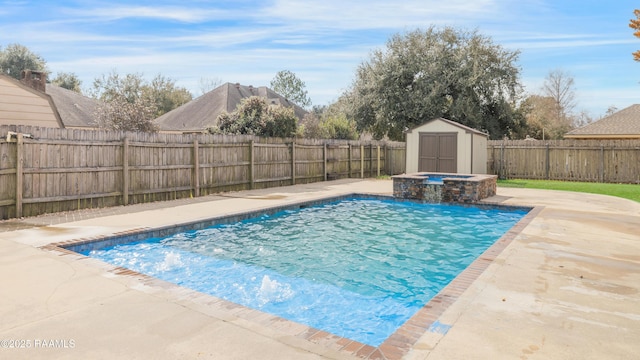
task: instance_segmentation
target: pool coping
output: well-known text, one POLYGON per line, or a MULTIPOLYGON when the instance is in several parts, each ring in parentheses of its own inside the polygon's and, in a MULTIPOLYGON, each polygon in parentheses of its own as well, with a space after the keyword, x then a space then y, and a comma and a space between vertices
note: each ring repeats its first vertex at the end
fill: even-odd
POLYGON ((349 198, 364 198, 393 199, 398 201, 421 202, 415 200, 394 198, 387 195, 360 193, 353 193, 296 202, 249 211, 244 211, 154 228, 144 227, 107 235, 74 239, 40 246, 41 249, 79 260, 92 260, 92 265, 101 266, 108 274, 127 277, 143 285, 154 288, 168 290, 174 300, 180 301, 184 300, 207 307, 208 311, 246 320, 279 332, 283 335, 293 336, 325 347, 343 354, 365 359, 400 359, 406 355, 422 336, 428 333, 445 334, 451 326, 438 321, 441 315, 457 300, 497 257, 544 208, 543 206, 528 206, 506 205, 489 202, 480 202, 472 204, 442 204, 450 205, 529 210, 527 214, 488 248, 436 295, 393 333, 380 346, 375 347, 286 319, 190 289, 131 270, 102 262, 69 249, 91 244, 103 242, 103 247, 140 240, 151 236, 162 236, 172 233, 204 228, 216 224, 233 222, 266 214, 271 214, 284 210, 316 205, 349 198), (115 241, 126 238, 130 240, 124 241, 115 241))

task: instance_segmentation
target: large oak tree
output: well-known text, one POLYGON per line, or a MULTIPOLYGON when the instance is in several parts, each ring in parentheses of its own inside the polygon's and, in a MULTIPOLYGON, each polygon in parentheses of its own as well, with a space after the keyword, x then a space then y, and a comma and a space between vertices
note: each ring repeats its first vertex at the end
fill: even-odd
MULTIPOLYGON (((546 126, 546 130, 550 134, 549 138, 556 139, 561 139, 565 133, 569 131, 573 128, 574 118, 574 108, 576 107, 574 81, 573 77, 567 72, 563 70, 557 69, 549 72, 542 87, 544 98, 551 100, 545 105, 548 119, 546 126)), ((538 102, 539 107, 542 104, 538 102)))
POLYGON ((369 59, 359 66, 352 88, 345 95, 351 105, 350 116, 357 122, 358 130, 371 132, 376 138, 388 137, 393 140, 404 140, 404 131, 437 117, 444 117, 474 128, 488 132, 492 138, 501 138, 516 132, 524 123, 524 117, 516 108, 521 91, 519 66, 515 65, 520 52, 507 50, 493 43, 491 39, 476 32, 467 32, 448 27, 441 29, 431 27, 426 30, 418 30, 392 36, 384 49, 374 51, 369 59))

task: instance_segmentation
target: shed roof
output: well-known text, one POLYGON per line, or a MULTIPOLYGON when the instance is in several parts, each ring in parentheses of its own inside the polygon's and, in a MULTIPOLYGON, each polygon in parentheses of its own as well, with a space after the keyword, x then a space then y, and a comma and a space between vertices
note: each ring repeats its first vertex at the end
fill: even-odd
POLYGON ((217 118, 222 112, 233 112, 243 99, 253 96, 259 96, 267 99, 268 103, 289 107, 293 107, 295 115, 301 120, 307 112, 303 109, 267 87, 257 87, 240 85, 240 84, 225 83, 211 91, 157 118, 156 121, 161 130, 172 131, 201 131, 216 124, 217 118))
POLYGON ((564 138, 640 138, 640 104, 634 104, 615 113, 599 120, 595 122, 571 131, 566 134, 564 138))
POLYGON ((411 129, 406 132, 410 133, 417 129, 435 121, 441 121, 462 129, 466 131, 467 132, 488 137, 490 135, 486 133, 469 127, 454 121, 440 117, 439 118, 435 118, 428 121, 411 129))

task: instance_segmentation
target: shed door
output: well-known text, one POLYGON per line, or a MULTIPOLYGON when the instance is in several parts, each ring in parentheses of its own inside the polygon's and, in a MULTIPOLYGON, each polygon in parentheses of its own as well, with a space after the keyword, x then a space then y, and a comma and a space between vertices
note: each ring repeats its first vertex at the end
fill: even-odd
POLYGON ((434 172, 457 173, 457 133, 420 133, 419 142, 419 157, 418 172, 434 172))

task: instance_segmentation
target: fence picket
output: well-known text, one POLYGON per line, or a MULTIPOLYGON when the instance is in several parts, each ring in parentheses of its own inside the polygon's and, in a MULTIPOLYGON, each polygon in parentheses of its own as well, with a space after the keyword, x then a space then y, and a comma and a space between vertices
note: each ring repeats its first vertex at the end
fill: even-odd
POLYGON ((542 179, 568 181, 603 182, 640 184, 640 140, 555 140, 543 142, 539 141, 517 140, 495 140, 488 142, 487 154, 488 164, 487 168, 489 173, 498 175, 502 178, 509 179, 519 178, 524 179, 542 179))
MULTIPOLYGON (((339 178, 374 176, 383 172, 390 176, 405 172, 406 146, 400 142, 262 138, 250 135, 172 134, 151 134, 116 131, 55 129, 16 125, 0 126, 0 219, 99 206, 111 206, 210 194, 216 192, 296 184, 339 178), (9 131, 32 135, 22 139, 19 147, 15 141, 8 142, 5 137, 9 131)), ((611 182, 640 184, 640 140, 581 141, 577 140, 554 141, 489 141, 487 149, 488 172, 504 178, 513 178, 611 182)))

